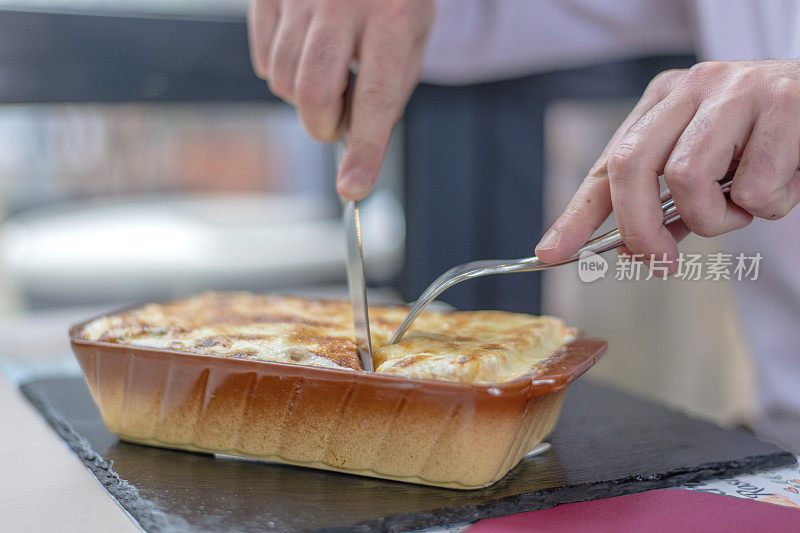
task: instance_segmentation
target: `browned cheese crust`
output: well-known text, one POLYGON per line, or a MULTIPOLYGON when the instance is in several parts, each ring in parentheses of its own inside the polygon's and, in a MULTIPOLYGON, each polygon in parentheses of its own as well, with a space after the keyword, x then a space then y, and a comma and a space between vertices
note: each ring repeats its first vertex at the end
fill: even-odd
MULTIPOLYGON (((360 366, 355 343, 350 303, 346 301, 309 299, 289 296, 260 295, 240 292, 209 292, 201 295, 166 303, 153 303, 114 315, 101 317, 88 323, 82 330, 82 337, 88 340, 173 350, 195 354, 292 363, 333 368, 359 370, 360 366)), ((573 338, 575 331, 556 318, 495 311, 451 312, 426 312, 420 316, 400 343, 387 346, 389 339, 408 311, 406 307, 370 306, 370 322, 376 371, 412 377, 442 379, 472 383, 507 381, 536 370, 538 364, 559 347, 573 338)))

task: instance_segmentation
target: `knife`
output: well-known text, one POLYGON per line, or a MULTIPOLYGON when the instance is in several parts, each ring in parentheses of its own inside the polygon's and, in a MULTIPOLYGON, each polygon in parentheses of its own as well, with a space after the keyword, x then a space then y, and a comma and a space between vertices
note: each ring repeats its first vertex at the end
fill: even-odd
MULTIPOLYGON (((353 312, 354 327, 357 347, 362 369, 370 372, 374 371, 369 323, 368 306, 365 279, 361 232, 358 205, 358 201, 345 201, 343 215, 346 238, 347 259, 346 264, 348 290, 353 312)), ((343 142, 338 142, 336 152, 337 169, 344 149, 343 142)))

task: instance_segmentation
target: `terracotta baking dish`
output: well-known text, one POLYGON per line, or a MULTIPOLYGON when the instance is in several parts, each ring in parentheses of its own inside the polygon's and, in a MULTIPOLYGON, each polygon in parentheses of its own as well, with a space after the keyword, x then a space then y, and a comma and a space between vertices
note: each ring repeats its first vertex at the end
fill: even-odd
POLYGON ((557 420, 566 386, 592 366, 607 349, 604 340, 578 338, 551 355, 536 374, 501 384, 467 384, 325 368, 190 354, 181 352, 83 340, 79 334, 86 322, 70 328, 71 344, 107 428, 122 440, 156 446, 211 453, 215 452, 348 473, 458 489, 476 489, 497 482, 552 430, 557 420))

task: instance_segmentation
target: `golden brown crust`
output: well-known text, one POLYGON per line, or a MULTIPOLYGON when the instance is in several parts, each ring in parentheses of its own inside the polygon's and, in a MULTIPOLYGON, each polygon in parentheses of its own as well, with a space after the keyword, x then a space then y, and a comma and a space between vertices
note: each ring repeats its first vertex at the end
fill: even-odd
MULTIPOLYGON (((233 292, 210 292, 198 296, 161 304, 150 304, 118 314, 94 319, 83 328, 82 337, 87 340, 169 349, 204 355, 285 362, 359 370, 360 366, 355 343, 350 302, 339 300, 323 300, 233 292)), ((370 318, 376 371, 407 376, 453 380, 471 383, 508 381, 536 368, 536 364, 570 339, 574 332, 559 319, 496 311, 456 312, 424 312, 400 343, 386 346, 391 336, 406 314, 406 307, 370 307, 370 318)))

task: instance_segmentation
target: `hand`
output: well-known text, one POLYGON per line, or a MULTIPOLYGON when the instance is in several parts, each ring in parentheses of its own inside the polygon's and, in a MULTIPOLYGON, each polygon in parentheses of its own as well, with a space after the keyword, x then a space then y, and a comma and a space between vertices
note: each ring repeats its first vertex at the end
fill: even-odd
POLYGON ((296 106, 305 129, 316 141, 329 142, 339 139, 345 115, 349 114, 349 132, 346 149, 337 176, 337 189, 342 196, 357 200, 366 196, 376 181, 392 131, 420 77, 425 43, 434 18, 434 0, 252 0, 248 20, 251 55, 254 69, 259 76, 268 81, 271 92, 296 106), (354 59, 359 63, 349 111, 345 113, 345 95, 354 59))
POLYGON ((753 218, 778 219, 787 214, 800 200, 800 62, 792 59, 744 62, 704 62, 687 69, 663 72, 651 82, 638 103, 608 144, 565 210, 536 247, 536 254, 547 263, 565 259, 577 251, 613 210, 625 245, 621 252, 671 261, 670 272, 676 268, 677 242, 690 231, 705 237, 716 236, 748 225, 753 218), (662 225, 658 179, 660 173, 664 176, 682 220, 667 227, 662 225), (735 167, 730 200, 720 192, 717 181, 735 167))

